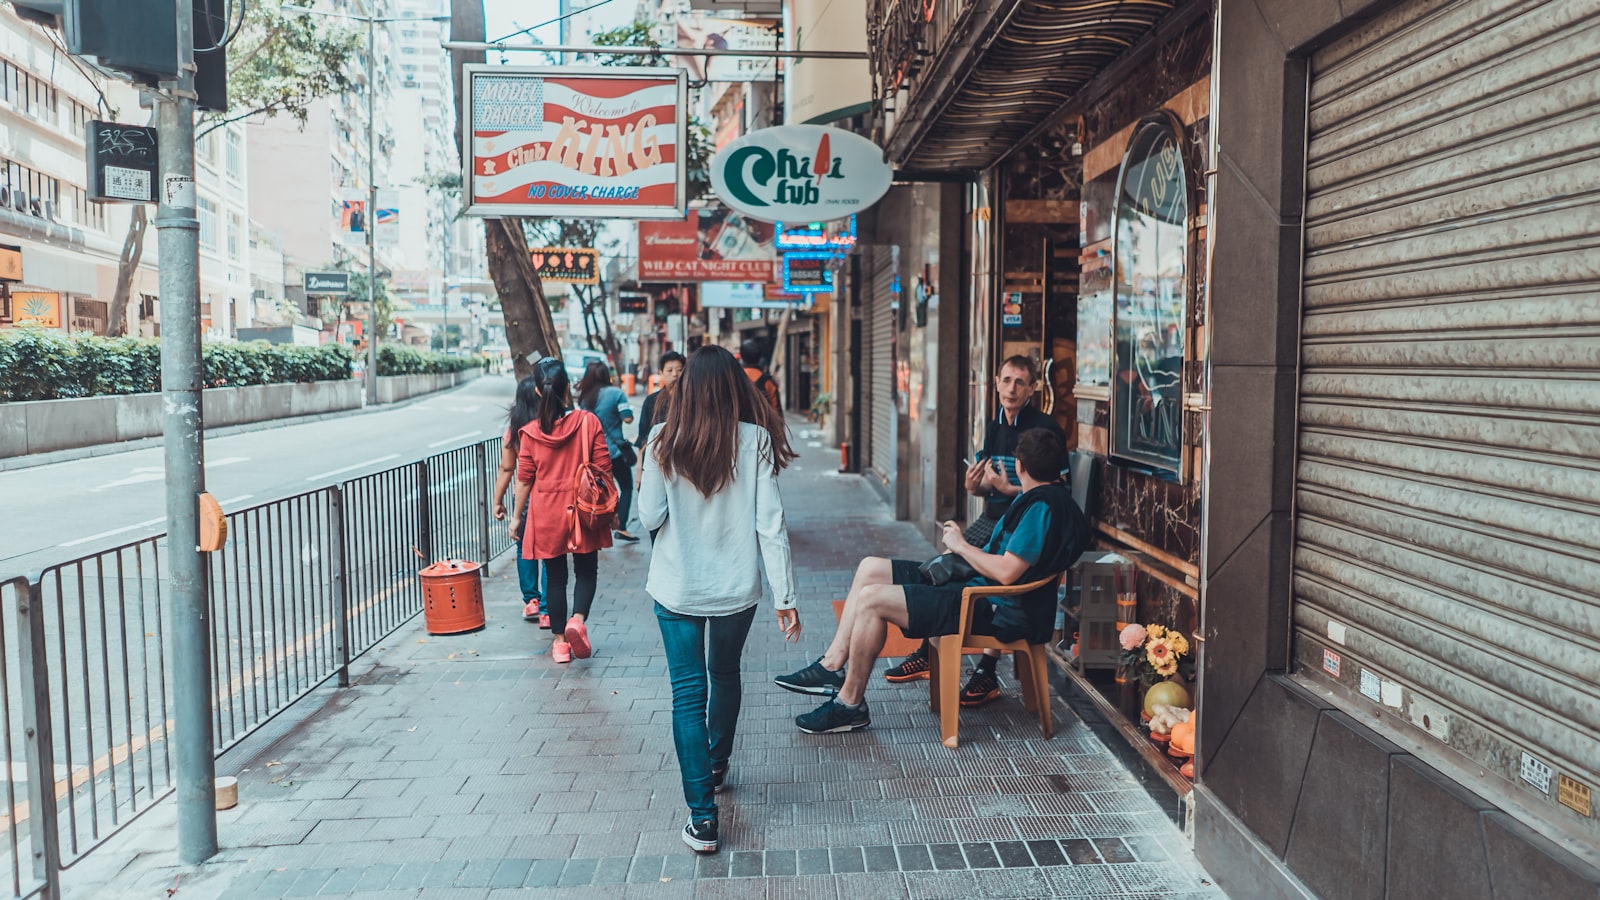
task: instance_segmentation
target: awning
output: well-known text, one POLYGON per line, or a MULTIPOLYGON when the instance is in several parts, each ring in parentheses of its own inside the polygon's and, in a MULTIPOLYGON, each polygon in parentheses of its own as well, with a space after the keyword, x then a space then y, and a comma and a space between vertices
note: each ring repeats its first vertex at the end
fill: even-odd
POLYGON ((1152 31, 1155 24, 1174 10, 1175 0, 974 0, 969 14, 914 80, 909 98, 903 98, 887 149, 901 172, 935 175, 970 173, 986 169, 1065 106, 1095 77, 1152 31))

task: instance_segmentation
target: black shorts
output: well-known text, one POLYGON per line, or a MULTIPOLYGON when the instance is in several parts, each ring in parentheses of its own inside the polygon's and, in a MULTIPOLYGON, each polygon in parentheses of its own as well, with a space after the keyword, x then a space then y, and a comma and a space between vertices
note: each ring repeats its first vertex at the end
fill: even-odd
MULTIPOLYGON (((902 633, 911 638, 928 638, 956 633, 961 629, 959 621, 962 593, 966 586, 960 584, 940 586, 930 585, 920 570, 921 562, 914 560, 891 559, 892 582, 904 590, 908 614, 908 624, 902 633)), ((991 625, 994 608, 987 600, 974 603, 972 634, 992 634, 991 625)))

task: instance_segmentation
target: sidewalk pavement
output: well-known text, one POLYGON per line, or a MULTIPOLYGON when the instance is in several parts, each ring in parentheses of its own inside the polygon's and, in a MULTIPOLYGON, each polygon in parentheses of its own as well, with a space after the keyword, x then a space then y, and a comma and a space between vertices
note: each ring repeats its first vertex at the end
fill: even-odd
POLYGON ((240 804, 219 814, 220 853, 201 867, 177 865, 174 802, 169 799, 65 875, 68 897, 274 898, 300 896, 497 898, 501 897, 956 898, 1221 897, 1176 828, 1110 752, 1058 697, 1054 702, 1055 736, 1044 741, 1002 664, 1003 699, 961 714, 961 747, 944 749, 923 681, 894 686, 876 678, 867 692, 874 723, 859 733, 813 736, 798 732, 791 719, 816 704, 770 683, 819 655, 833 632, 832 600, 843 597, 863 552, 925 559, 933 550, 911 525, 897 522, 860 477, 835 474, 833 455, 802 430, 802 459, 782 478, 805 632, 799 646, 784 644, 769 606, 763 605, 744 652, 744 705, 727 790, 720 795, 722 852, 698 858, 679 839, 686 816, 670 734, 670 690, 652 603, 643 591, 649 542, 603 552, 600 589, 589 624, 595 657, 561 666, 550 661, 546 634, 522 620, 513 567, 501 558, 486 581, 487 630, 464 636, 429 636, 420 616, 356 666, 350 689, 328 689, 302 702, 298 722, 219 762, 218 775, 239 775, 240 804))

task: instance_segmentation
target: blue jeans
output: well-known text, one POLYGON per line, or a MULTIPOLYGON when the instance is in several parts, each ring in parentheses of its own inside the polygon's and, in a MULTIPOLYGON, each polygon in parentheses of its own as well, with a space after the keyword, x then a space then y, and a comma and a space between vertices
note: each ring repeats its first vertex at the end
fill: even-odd
POLYGON ((673 735, 686 804, 696 822, 716 817, 717 808, 713 791, 712 767, 726 765, 732 753, 741 698, 740 657, 757 607, 727 616, 691 616, 671 612, 657 603, 655 609, 663 639, 673 695, 673 735))
POLYGON ((546 592, 545 574, 542 565, 538 560, 526 559, 522 558, 521 551, 519 546, 517 556, 517 572, 523 603, 542 598, 546 592))

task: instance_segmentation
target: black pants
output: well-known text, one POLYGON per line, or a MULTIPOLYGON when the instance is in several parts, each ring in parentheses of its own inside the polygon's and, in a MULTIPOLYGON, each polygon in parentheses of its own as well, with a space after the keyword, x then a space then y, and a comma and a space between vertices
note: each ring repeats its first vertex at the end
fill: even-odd
MULTIPOLYGON (((568 569, 568 557, 564 555, 544 561, 547 584, 544 600, 545 610, 550 617, 552 634, 558 636, 564 633, 569 615, 567 603, 568 569)), ((597 551, 583 554, 572 554, 576 578, 571 615, 583 615, 587 621, 597 587, 597 551)))
POLYGON ((617 516, 617 530, 627 531, 631 512, 631 506, 634 489, 634 475, 632 467, 623 465, 621 459, 613 457, 612 462, 614 479, 618 487, 617 516))

